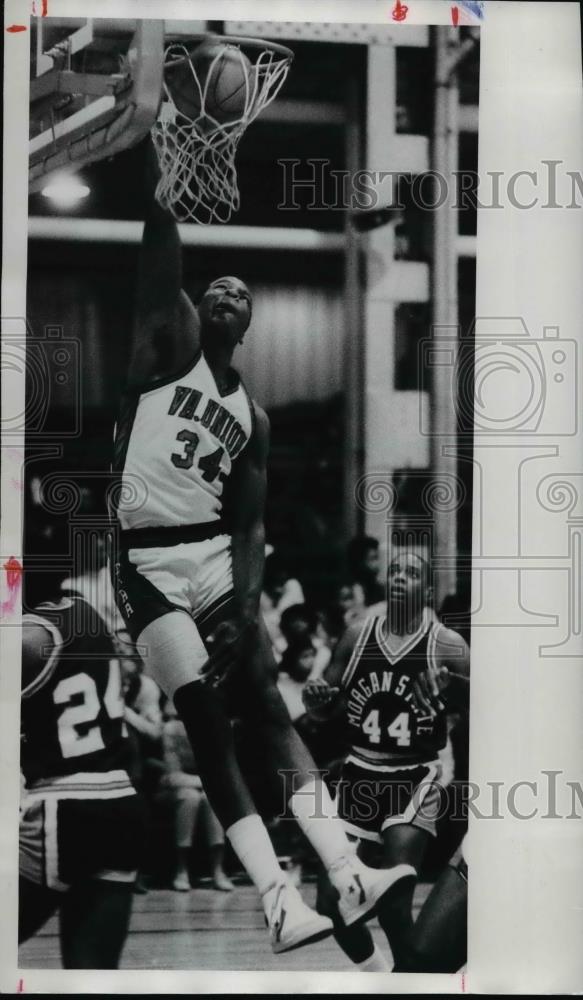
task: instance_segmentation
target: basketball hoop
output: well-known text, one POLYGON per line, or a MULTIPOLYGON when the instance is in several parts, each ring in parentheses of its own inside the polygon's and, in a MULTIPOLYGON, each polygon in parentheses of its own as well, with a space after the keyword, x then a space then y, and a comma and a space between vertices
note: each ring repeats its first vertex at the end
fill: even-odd
POLYGON ((207 35, 203 42, 219 46, 220 50, 205 69, 204 77, 197 69, 197 47, 189 49, 180 44, 170 44, 165 53, 163 92, 165 97, 160 115, 151 132, 159 163, 161 177, 156 189, 156 199, 180 221, 192 220, 203 224, 227 222, 240 203, 235 162, 235 156, 239 141, 248 126, 276 96, 284 82, 294 54, 284 46, 263 40, 207 35), (242 83, 237 91, 239 106, 225 121, 217 109, 209 82, 226 49, 239 70, 242 83), (184 103, 179 101, 175 83, 177 68, 192 88, 192 115, 185 111, 184 103))

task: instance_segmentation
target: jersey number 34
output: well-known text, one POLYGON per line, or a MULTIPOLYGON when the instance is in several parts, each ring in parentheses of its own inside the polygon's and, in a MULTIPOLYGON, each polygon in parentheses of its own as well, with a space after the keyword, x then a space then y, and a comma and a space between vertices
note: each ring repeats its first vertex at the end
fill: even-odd
MULTIPOLYGON (((411 731, 409 727, 409 713, 405 711, 397 715, 393 721, 387 728, 387 735, 396 741, 397 746, 406 747, 410 746, 411 742, 411 731)), ((367 734, 370 743, 377 744, 381 742, 381 728, 379 724, 379 709, 374 709, 368 715, 362 724, 362 731, 367 734)))
MULTIPOLYGON (((199 442, 199 436, 194 432, 184 429, 178 433, 176 440, 182 443, 182 454, 172 453, 170 457, 174 467, 188 470, 193 466, 195 453, 199 442)), ((202 472, 202 477, 205 482, 213 482, 220 475, 224 479, 224 474, 220 474, 220 465, 224 452, 220 446, 216 451, 199 459, 198 467, 202 472)))

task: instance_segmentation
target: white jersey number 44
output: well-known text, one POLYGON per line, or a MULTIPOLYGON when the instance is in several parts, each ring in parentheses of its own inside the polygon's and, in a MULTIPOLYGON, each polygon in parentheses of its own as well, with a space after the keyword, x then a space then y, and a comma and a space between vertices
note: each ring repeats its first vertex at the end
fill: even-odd
MULTIPOLYGON (((411 731, 409 725, 409 713, 404 711, 397 715, 397 716, 387 728, 387 733, 391 738, 396 740, 397 746, 404 747, 410 746, 411 742, 411 731)), ((379 724, 379 709, 374 709, 368 715, 362 725, 362 730, 368 736, 370 744, 378 744, 381 740, 381 728, 379 724)))

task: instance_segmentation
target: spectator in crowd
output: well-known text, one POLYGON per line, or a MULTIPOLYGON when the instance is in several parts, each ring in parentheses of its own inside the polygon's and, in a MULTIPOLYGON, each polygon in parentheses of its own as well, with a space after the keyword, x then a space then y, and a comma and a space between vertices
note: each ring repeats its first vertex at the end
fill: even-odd
POLYGON ((183 723, 178 719, 173 705, 170 699, 166 704, 163 732, 163 751, 164 773, 161 779, 157 798, 159 802, 170 806, 173 814, 174 844, 176 852, 175 870, 172 885, 176 891, 190 891, 189 863, 193 837, 198 824, 202 825, 210 854, 213 887, 221 891, 232 891, 234 887, 224 870, 225 837, 223 830, 209 804, 196 769, 194 758, 183 723))
POLYGON ((350 541, 347 548, 347 565, 348 577, 351 583, 360 585, 363 591, 366 608, 386 600, 385 588, 378 580, 380 568, 379 542, 371 536, 357 536, 350 541))
POLYGON ((123 656, 121 660, 122 679, 125 703, 124 717, 128 728, 128 735, 135 734, 141 751, 140 760, 145 763, 151 755, 159 756, 159 742, 162 736, 163 721, 160 703, 161 695, 159 687, 152 678, 144 674, 141 660, 136 656, 123 656))
MULTIPOLYGON (((307 681, 321 676, 318 666, 318 650, 309 632, 292 636, 282 656, 279 667, 278 687, 295 727, 310 750, 319 766, 328 759, 329 742, 333 741, 334 748, 337 743, 336 734, 331 733, 333 726, 323 726, 320 722, 316 722, 306 711, 302 698, 302 691, 307 681)), ((331 652, 324 646, 327 653, 331 652)))
POLYGON ((319 625, 317 613, 305 603, 291 605, 283 611, 280 620, 280 630, 283 641, 282 651, 291 646, 295 646, 299 640, 309 638, 314 648, 314 662, 311 676, 321 676, 330 659, 331 653, 323 638, 319 633, 319 625))
MULTIPOLYGON (((161 757, 162 717, 160 704, 161 692, 154 680, 143 673, 143 663, 136 654, 120 656, 123 695, 125 703, 124 714, 128 739, 128 772, 135 787, 142 794, 146 820, 146 835, 144 839, 144 855, 140 860, 139 873, 133 889, 138 893, 146 893, 148 889, 143 873, 147 867, 147 833, 150 827, 151 802, 162 766, 161 757)), ((131 642, 127 635, 127 646, 131 642)), ((118 636, 118 649, 120 644, 118 636)))
POLYGON ((280 621, 283 611, 290 606, 304 602, 304 594, 300 582, 292 577, 288 567, 283 559, 276 552, 271 552, 265 562, 263 589, 260 602, 260 609, 276 653, 281 653, 285 645, 280 629, 280 621))
POLYGON ((336 604, 329 604, 323 608, 318 612, 316 633, 317 637, 329 651, 328 662, 346 627, 344 619, 344 613, 341 607, 336 604))
POLYGON ((302 690, 307 680, 312 676, 316 658, 316 650, 313 644, 309 632, 292 638, 282 655, 279 667, 278 687, 294 723, 306 712, 301 695, 302 690))
POLYGON ((342 613, 345 627, 355 625, 364 620, 368 613, 365 603, 364 591, 360 584, 345 580, 338 585, 335 594, 335 605, 339 608, 342 613))

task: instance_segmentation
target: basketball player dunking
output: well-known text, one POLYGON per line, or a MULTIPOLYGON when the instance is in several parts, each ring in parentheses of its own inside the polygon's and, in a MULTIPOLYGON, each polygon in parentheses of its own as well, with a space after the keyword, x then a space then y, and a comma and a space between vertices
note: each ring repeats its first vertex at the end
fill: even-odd
POLYGON ((253 300, 245 284, 236 277, 217 278, 206 290, 197 309, 182 289, 181 250, 176 222, 154 199, 157 170, 153 148, 146 144, 146 219, 142 245, 134 345, 128 385, 116 430, 115 466, 130 489, 121 491, 116 514, 121 530, 121 550, 113 570, 119 608, 158 684, 174 702, 192 745, 207 795, 233 847, 261 895, 275 952, 286 951, 332 933, 331 921, 309 909, 283 875, 267 833, 246 786, 237 761, 221 686, 263 745, 267 776, 281 791, 282 776, 295 779, 285 793, 291 812, 320 856, 339 895, 339 908, 346 925, 373 914, 378 902, 410 869, 404 865, 383 873, 368 868, 354 854, 327 788, 317 775, 315 764, 293 727, 275 683, 277 672, 267 632, 258 612, 265 548, 263 519, 269 428, 266 415, 251 399, 230 363, 250 324, 253 300), (144 497, 139 509, 128 500, 132 483, 142 482, 144 497))
MULTIPOLYGON (((384 866, 407 864, 417 872, 431 836, 435 836, 440 804, 440 765, 438 753, 446 744, 446 702, 456 707, 467 704, 469 685, 469 653, 463 638, 439 623, 431 609, 430 567, 422 556, 403 549, 390 564, 387 578, 388 616, 370 618, 345 632, 322 679, 308 682, 303 693, 305 705, 314 716, 324 718, 335 711, 344 715, 352 746, 344 764, 337 790, 338 809, 349 833, 360 841, 359 853, 367 860, 380 850, 384 866)), ((413 926, 412 907, 415 877, 400 880, 379 904, 378 918, 391 946, 396 970, 416 967, 411 955, 413 926)), ((338 916, 328 879, 320 884, 318 909, 332 917, 337 941, 353 962, 369 972, 389 968, 366 927, 347 928, 338 916)))

